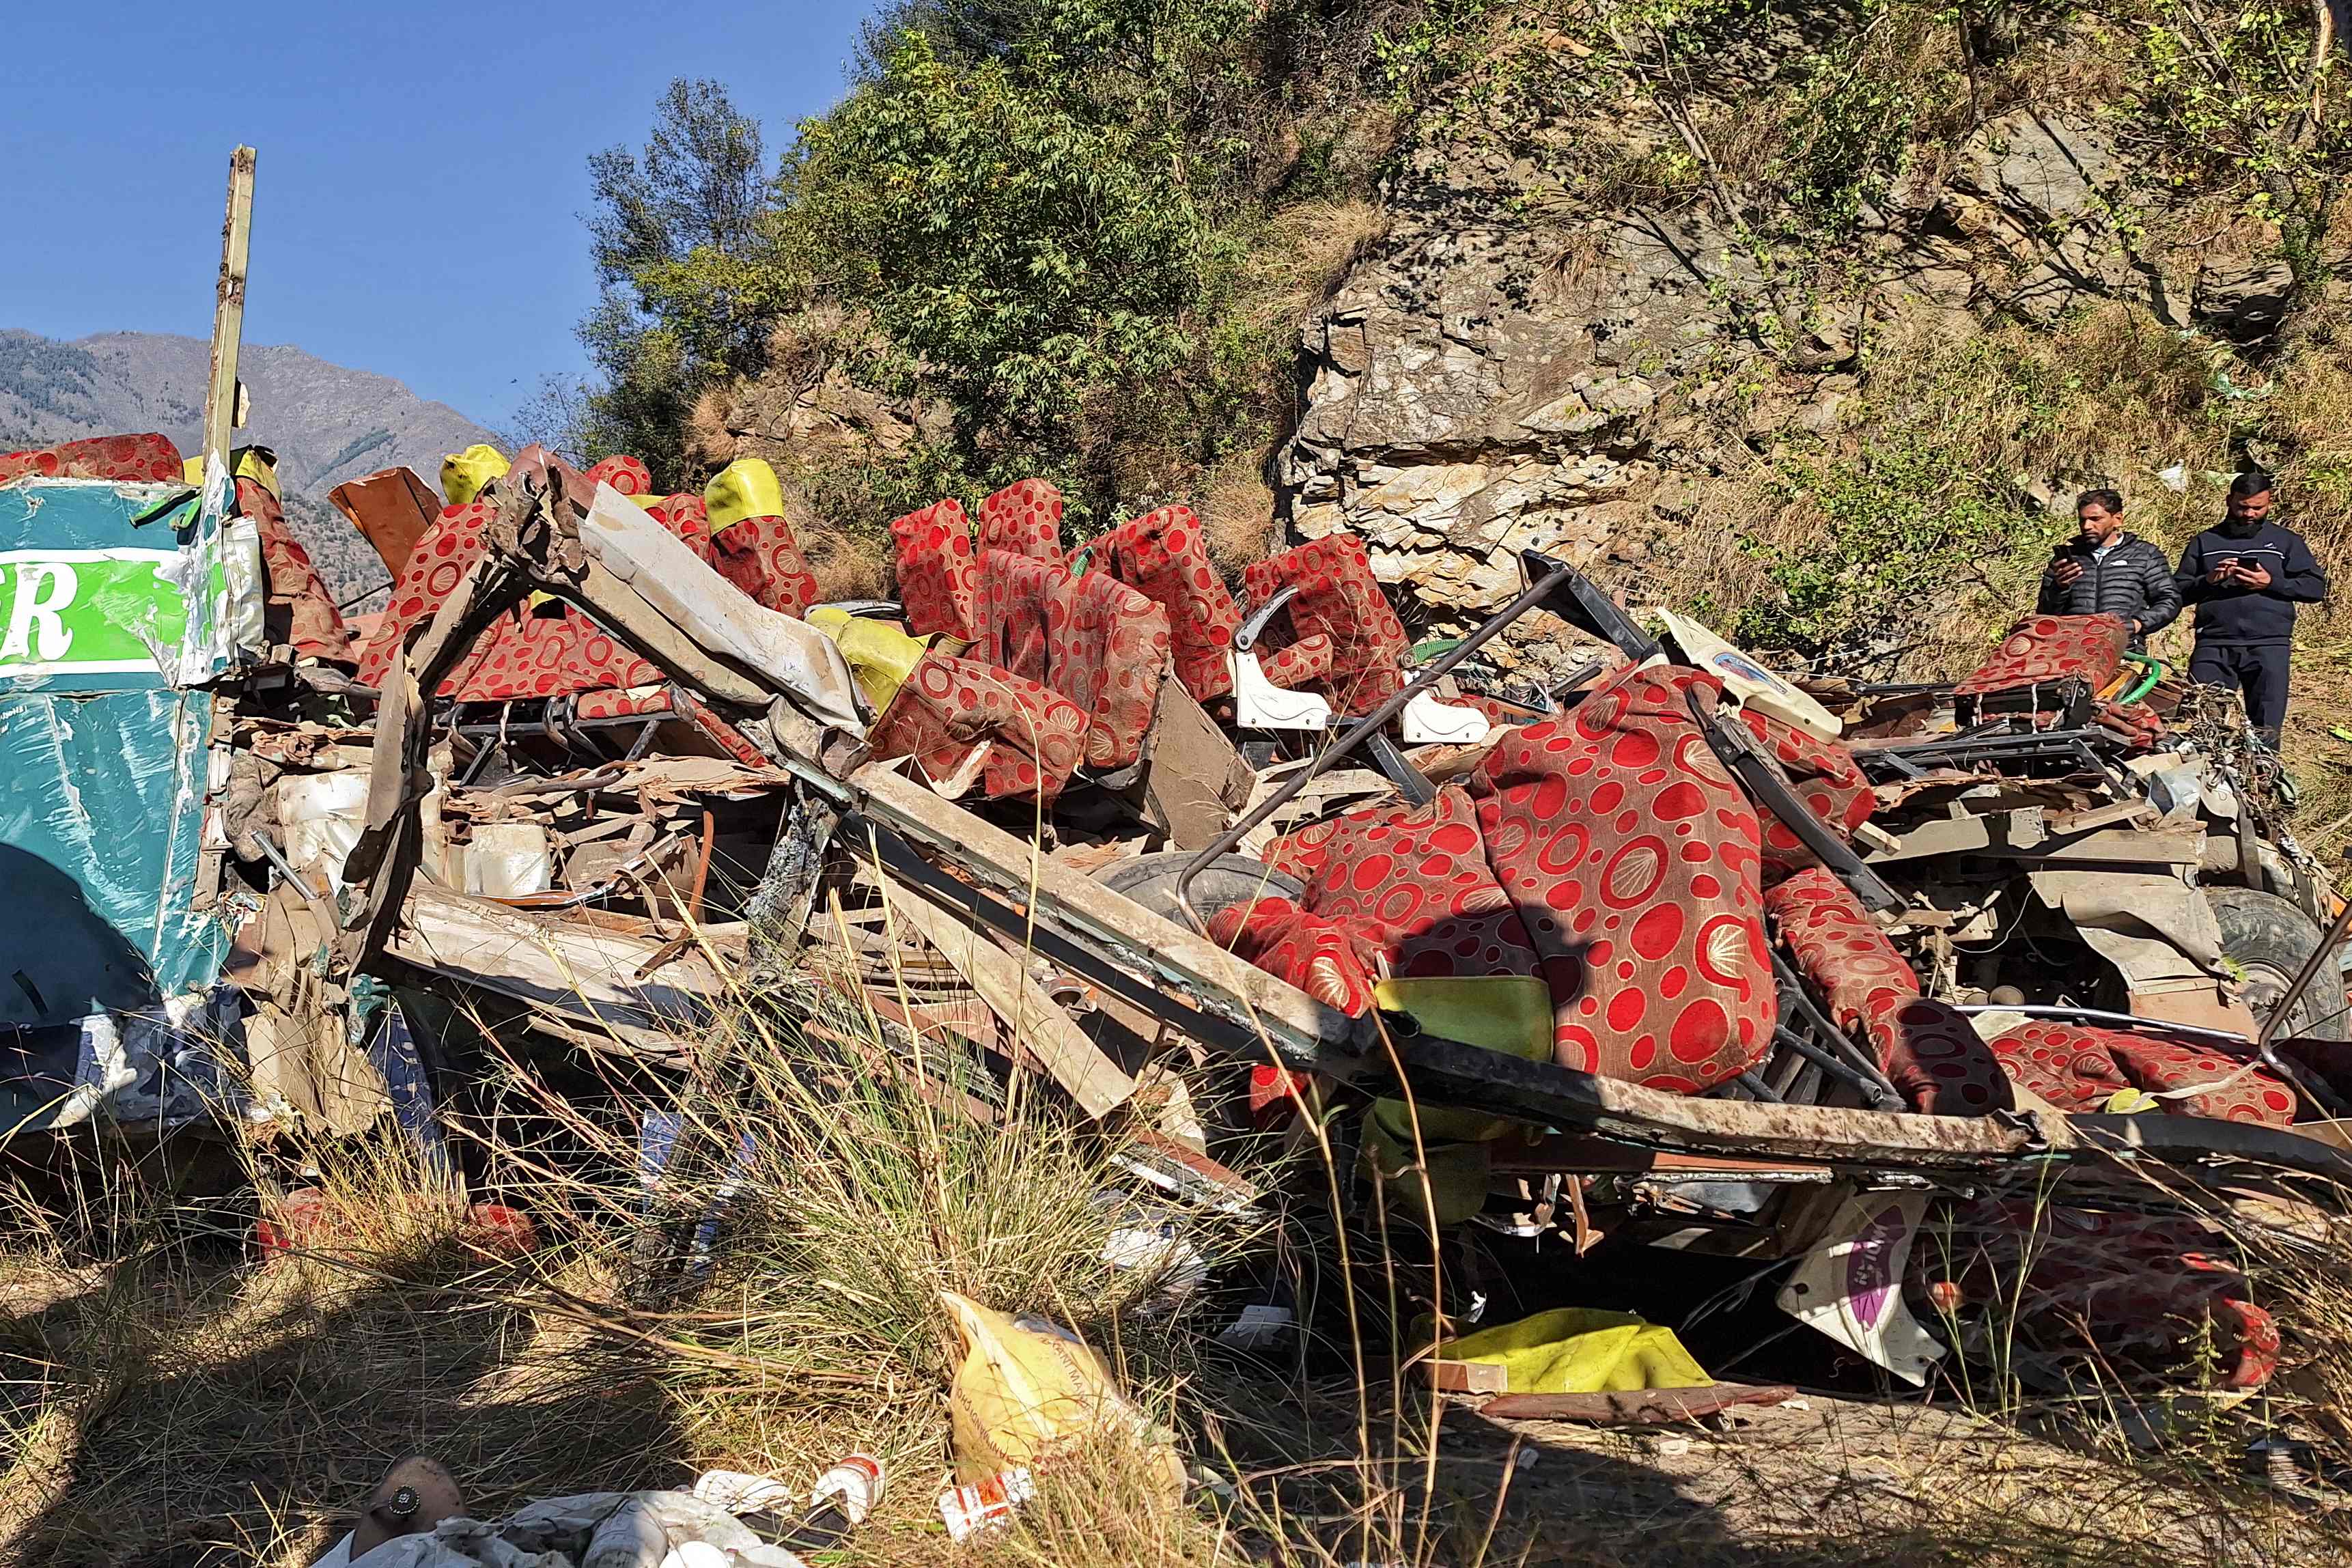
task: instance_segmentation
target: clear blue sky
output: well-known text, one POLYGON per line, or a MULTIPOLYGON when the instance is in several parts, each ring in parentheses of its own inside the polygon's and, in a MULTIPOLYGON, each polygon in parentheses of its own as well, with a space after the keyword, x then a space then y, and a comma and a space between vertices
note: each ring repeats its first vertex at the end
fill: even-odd
POLYGON ((656 95, 672 77, 714 78, 764 126, 772 156, 789 142, 793 122, 837 101, 866 4, 750 0, 720 5, 421 0, 388 6, 257 0, 232 9, 153 0, 30 0, 9 7, 0 46, 12 64, 0 101, 0 184, 8 190, 8 243, 0 246, 0 324, 66 339, 114 329, 208 335, 228 154, 242 141, 259 153, 247 336, 393 376, 482 422, 500 426, 548 372, 581 373, 586 363, 572 330, 595 296, 582 215, 589 207, 586 157, 614 142, 641 147, 656 95))

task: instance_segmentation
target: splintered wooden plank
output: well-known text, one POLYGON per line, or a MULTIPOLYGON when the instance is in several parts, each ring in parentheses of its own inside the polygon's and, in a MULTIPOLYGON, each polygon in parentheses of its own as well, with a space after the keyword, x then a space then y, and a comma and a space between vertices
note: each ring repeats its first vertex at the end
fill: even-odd
POLYGON ((883 889, 895 915, 907 921, 982 997, 1007 1027, 1013 1041, 1033 1052, 1053 1078, 1090 1117, 1100 1118, 1134 1095, 1136 1083, 1104 1055, 1029 974, 1019 958, 997 946, 986 934, 895 881, 886 881, 883 889))
POLYGON ((1250 1036, 1271 1038, 1308 1058, 1323 1047, 1350 1043, 1357 1021, 1247 963, 1190 929, 1153 914, 1131 900, 1061 864, 884 764, 867 763, 843 784, 793 759, 794 771, 823 787, 845 794, 853 806, 956 868, 960 874, 1034 911, 1039 924, 1056 927, 1196 1009, 1212 1014, 1250 1036))

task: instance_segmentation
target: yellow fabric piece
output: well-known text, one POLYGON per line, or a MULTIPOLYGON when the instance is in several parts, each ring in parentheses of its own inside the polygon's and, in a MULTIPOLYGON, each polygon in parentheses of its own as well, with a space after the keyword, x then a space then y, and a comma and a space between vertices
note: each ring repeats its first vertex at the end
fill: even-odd
POLYGON ((852 616, 837 606, 821 605, 812 608, 805 618, 838 645, 862 692, 878 713, 884 710, 933 641, 932 637, 913 637, 893 624, 852 616))
POLYGON ((756 517, 780 517, 784 514, 780 482, 769 463, 755 458, 739 459, 726 467, 709 482, 703 492, 710 533, 714 536, 740 521, 756 517))
POLYGON ((273 464, 263 458, 257 451, 249 447, 236 453, 236 476, 251 479, 260 484, 274 496, 283 500, 282 490, 273 464))
MULTIPOLYGON (((1549 1060, 1553 1054, 1554 1023, 1549 984, 1538 976, 1426 977, 1381 980, 1374 984, 1375 1002, 1382 1011, 1406 1013, 1429 1034, 1528 1060, 1549 1060)), ((1470 1111, 1421 1106, 1419 1120, 1424 1143, 1443 1140, 1492 1140, 1511 1125, 1507 1121, 1470 1111)), ((1402 1100, 1376 1101, 1374 1114, 1402 1148, 1411 1149, 1412 1123, 1402 1100)))
POLYGON ((441 484, 446 505, 461 506, 474 500, 484 487, 510 469, 508 457, 487 444, 475 444, 462 452, 446 455, 441 469, 441 484))
POLYGON ((1097 1352, 1059 1325, 1029 1317, 1015 1319, 949 1291, 940 1294, 955 1322, 966 1352, 950 1388, 952 1444, 960 1479, 975 1483, 1005 1470, 1036 1465, 1097 1443, 1105 1436, 1124 1436, 1150 1446, 1150 1474, 1179 1493, 1184 1482, 1181 1460, 1123 1396, 1109 1366, 1097 1352))
POLYGON ((1386 1199, 1436 1228, 1465 1223, 1483 1207, 1491 1178, 1491 1152, 1487 1142, 1477 1139, 1436 1139, 1428 1132, 1428 1121, 1439 1113, 1424 1106, 1422 1173, 1413 1172, 1413 1143, 1401 1101, 1379 1100, 1364 1121, 1360 1157, 1365 1165, 1381 1177, 1386 1199), (1430 1213, 1423 1212, 1423 1173, 1427 1177, 1430 1213))
POLYGON ((1668 1328, 1649 1323, 1633 1315, 1594 1309, 1562 1308, 1476 1332, 1439 1346, 1440 1358, 1505 1367, 1510 1393, 1591 1393, 1709 1386, 1714 1382, 1668 1328))
MULTIPOLYGON (((273 465, 264 459, 250 447, 236 452, 235 476, 253 479, 282 500, 282 490, 273 465)), ((203 484, 205 458, 201 454, 183 459, 184 484, 199 487, 203 484)))

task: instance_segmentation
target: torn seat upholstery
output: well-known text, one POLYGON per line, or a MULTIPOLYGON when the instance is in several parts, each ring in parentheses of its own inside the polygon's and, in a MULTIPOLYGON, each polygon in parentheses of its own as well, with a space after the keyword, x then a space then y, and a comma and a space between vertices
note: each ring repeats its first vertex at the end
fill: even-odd
POLYGON ((1411 645, 1402 626, 1374 575, 1362 541, 1350 534, 1335 533, 1245 567, 1243 580, 1254 602, 1264 604, 1286 585, 1298 590, 1286 608, 1293 636, 1286 641, 1268 641, 1275 652, 1321 635, 1331 641, 1330 667, 1321 684, 1339 712, 1362 714, 1396 693, 1404 684, 1403 662, 1411 645))
POLYGON ((1924 996, 1914 971, 1866 913, 1857 898, 1831 871, 1817 867, 1789 877, 1766 891, 1763 901, 1799 970, 1825 996, 1830 1019, 1844 1031, 1869 1043, 1887 1077, 1916 1110, 1935 1114, 1974 1115, 2012 1108, 2011 1083, 1993 1050, 1950 1005, 1924 996))
MULTIPOLYGON (((1108 531, 1085 547, 1093 572, 1107 572, 1163 607, 1170 617, 1176 677, 1197 701, 1206 703, 1233 692, 1231 660, 1234 637, 1244 620, 1239 607, 1218 576, 1206 551, 1200 521, 1189 507, 1169 506, 1140 515, 1108 531)), ((1273 685, 1293 689, 1327 678, 1331 668, 1332 641, 1327 635, 1304 636, 1276 651, 1260 650, 1260 667, 1273 685)))

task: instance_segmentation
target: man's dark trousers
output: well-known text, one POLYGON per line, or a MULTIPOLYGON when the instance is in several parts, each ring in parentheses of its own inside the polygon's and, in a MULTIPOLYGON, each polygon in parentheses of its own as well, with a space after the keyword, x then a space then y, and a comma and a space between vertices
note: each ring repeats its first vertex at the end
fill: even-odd
POLYGON ((2189 677, 2198 682, 2242 690, 2250 722, 2275 750, 2288 701, 2290 644, 2219 644, 2200 640, 2193 650, 2189 668, 2189 677))

